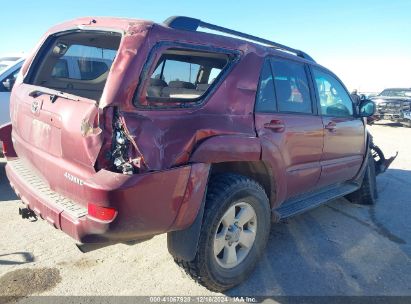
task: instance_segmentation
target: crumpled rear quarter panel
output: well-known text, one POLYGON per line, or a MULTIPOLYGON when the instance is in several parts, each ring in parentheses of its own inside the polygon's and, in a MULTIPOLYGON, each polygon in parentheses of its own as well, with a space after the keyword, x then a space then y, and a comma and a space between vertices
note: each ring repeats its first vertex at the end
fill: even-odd
MULTIPOLYGON (((86 216, 78 221, 74 221, 62 211, 58 227, 73 237, 83 242, 130 239, 186 228, 194 221, 204 196, 211 164, 199 163, 189 164, 190 157, 199 145, 208 138, 220 135, 235 135, 247 137, 256 137, 253 112, 255 96, 262 60, 256 53, 255 47, 246 42, 203 33, 194 33, 172 30, 150 22, 108 18, 96 18, 96 24, 91 22, 92 18, 82 18, 52 28, 44 37, 39 45, 51 34, 73 27, 90 28, 112 28, 122 31, 123 35, 118 53, 114 61, 101 99, 98 105, 101 132, 95 137, 95 141, 86 141, 78 131, 71 143, 82 142, 90 145, 91 155, 82 155, 79 164, 68 165, 56 155, 44 155, 45 151, 38 152, 45 157, 35 160, 30 158, 31 153, 24 144, 19 144, 19 151, 26 151, 25 159, 30 160, 34 166, 41 167, 40 161, 49 157, 51 167, 60 165, 72 174, 84 179, 83 189, 76 192, 77 185, 68 185, 69 181, 65 181, 61 170, 51 170, 44 174, 44 179, 48 181, 53 190, 79 200, 83 206, 89 202, 114 208, 119 212, 112 223, 101 223, 86 216), (224 80, 206 97, 201 105, 179 109, 150 110, 136 107, 133 100, 148 54, 159 41, 177 42, 204 46, 206 40, 210 47, 225 48, 240 51, 241 57, 224 80), (145 171, 132 175, 125 175, 98 168, 96 173, 93 166, 98 154, 111 148, 113 107, 118 107, 129 132, 142 154, 147 167, 145 171), (73 170, 86 162, 88 170, 73 170), (92 147, 102 147, 100 152, 92 147)), ((38 48, 29 57, 22 69, 22 74, 26 73, 38 48)), ((63 143, 62 147, 66 150, 70 143, 63 143)))

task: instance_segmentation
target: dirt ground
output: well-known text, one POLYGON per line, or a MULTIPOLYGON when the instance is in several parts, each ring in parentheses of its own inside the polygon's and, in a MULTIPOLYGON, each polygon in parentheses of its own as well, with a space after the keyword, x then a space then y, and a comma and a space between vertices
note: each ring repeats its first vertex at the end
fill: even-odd
MULTIPOLYGON (((373 207, 356 206, 343 199, 336 200, 305 214, 292 218, 285 223, 273 225, 267 250, 251 277, 243 284, 227 292, 228 296, 335 295, 411 295, 411 170, 411 129, 389 124, 369 127, 377 142, 388 157, 399 150, 399 156, 388 171, 377 179, 379 194, 378 204, 373 207)), ((8 184, 4 171, 5 164, 3 158, 0 162, 0 295, 14 295, 16 300, 25 295, 178 295, 216 295, 192 281, 174 262, 167 252, 166 235, 160 235, 148 241, 133 245, 118 244, 84 254, 77 249, 73 240, 60 231, 53 229, 46 221, 31 222, 20 218, 18 214, 19 202, 8 184)))

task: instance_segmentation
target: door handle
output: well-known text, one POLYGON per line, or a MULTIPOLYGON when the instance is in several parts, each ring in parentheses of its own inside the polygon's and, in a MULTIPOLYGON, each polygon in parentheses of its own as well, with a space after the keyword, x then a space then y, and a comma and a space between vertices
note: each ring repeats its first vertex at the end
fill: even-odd
POLYGON ((324 128, 331 132, 335 132, 337 128, 337 126, 335 122, 329 122, 324 128))
POLYGON ((265 123, 264 126, 264 128, 271 129, 276 132, 283 132, 285 130, 285 126, 283 122, 280 120, 272 120, 268 123, 265 123))

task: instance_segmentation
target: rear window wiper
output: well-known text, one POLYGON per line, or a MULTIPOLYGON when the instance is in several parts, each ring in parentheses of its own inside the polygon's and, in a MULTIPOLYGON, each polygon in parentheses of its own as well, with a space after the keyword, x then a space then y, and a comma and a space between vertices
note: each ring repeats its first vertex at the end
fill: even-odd
POLYGON ((29 93, 29 96, 32 97, 36 98, 44 94, 50 95, 50 100, 53 104, 57 99, 59 97, 64 98, 70 100, 77 101, 81 101, 80 99, 70 94, 66 94, 66 93, 53 90, 43 90, 37 89, 29 93))

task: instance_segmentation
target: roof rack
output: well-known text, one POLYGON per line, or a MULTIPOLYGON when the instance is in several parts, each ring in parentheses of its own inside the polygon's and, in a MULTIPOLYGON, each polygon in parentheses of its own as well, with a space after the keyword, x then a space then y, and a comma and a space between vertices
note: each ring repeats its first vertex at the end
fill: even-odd
POLYGON ((163 23, 167 26, 171 28, 182 30, 192 31, 196 31, 200 27, 209 29, 239 37, 264 44, 274 48, 292 53, 300 57, 310 61, 315 62, 313 58, 304 52, 269 40, 251 35, 216 25, 204 22, 198 19, 182 16, 173 16, 166 19, 163 23))

